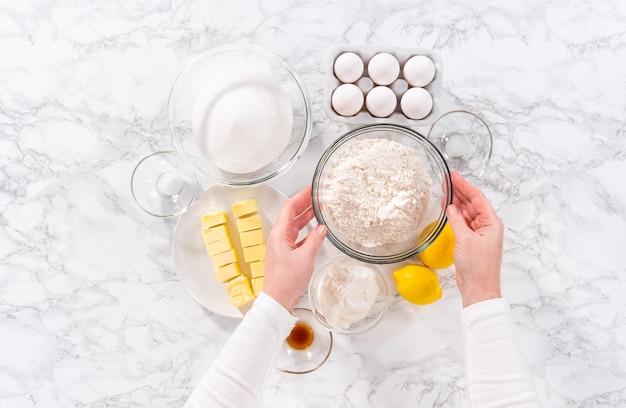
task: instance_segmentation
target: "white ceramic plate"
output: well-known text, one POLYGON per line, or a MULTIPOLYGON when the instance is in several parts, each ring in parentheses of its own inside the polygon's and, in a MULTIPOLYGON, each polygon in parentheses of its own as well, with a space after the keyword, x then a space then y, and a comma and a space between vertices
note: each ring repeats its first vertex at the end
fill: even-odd
POLYGON ((236 202, 248 199, 255 199, 258 205, 266 237, 278 216, 282 205, 288 199, 284 194, 266 185, 261 185, 256 187, 242 188, 234 188, 215 186, 208 189, 202 195, 179 219, 174 231, 173 242, 173 256, 176 270, 179 278, 192 297, 208 310, 221 315, 229 317, 241 318, 250 306, 240 309, 233 306, 222 284, 217 281, 213 274, 213 265, 206 251, 201 234, 201 215, 208 212, 225 211, 229 217, 228 227, 233 241, 237 241, 236 226, 232 216, 231 205, 236 202))

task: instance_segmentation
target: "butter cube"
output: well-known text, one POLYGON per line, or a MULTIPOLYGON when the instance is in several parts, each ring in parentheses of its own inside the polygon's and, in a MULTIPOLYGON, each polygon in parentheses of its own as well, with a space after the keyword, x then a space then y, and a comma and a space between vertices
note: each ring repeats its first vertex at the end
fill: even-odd
POLYGON ((255 246, 243 248, 244 259, 246 263, 250 263, 256 261, 261 261, 265 259, 266 246, 265 244, 261 244, 255 246))
POLYGON ((240 233, 242 232, 259 229, 262 229, 262 224, 261 217, 257 214, 251 216, 237 219, 237 226, 240 233))
POLYGON ((264 275, 264 261, 254 261, 256 262, 252 262, 249 264, 251 273, 251 276, 254 280, 254 278, 263 277, 264 275))
POLYGON ((232 302, 235 307, 240 307, 254 300, 254 293, 251 286, 250 280, 244 275, 241 275, 233 279, 224 283, 224 286, 232 302))
POLYGON ((247 200, 243 201, 233 204, 232 207, 233 214, 237 217, 243 217, 254 213, 258 211, 258 207, 256 201, 252 199, 247 200))
POLYGON ((212 256, 225 252, 233 248, 232 243, 229 237, 227 238, 212 242, 206 245, 207 253, 212 256))
POLYGON ((251 302, 256 298, 253 294, 249 294, 245 293, 247 294, 242 294, 230 297, 231 301, 231 302, 235 307, 239 308, 251 302))
POLYGON ((202 230, 202 236, 205 244, 209 244, 216 241, 225 239, 229 238, 228 230, 225 225, 216 226, 211 228, 202 230))
POLYGON ((202 226, 210 228, 215 226, 222 225, 227 223, 227 217, 225 212, 221 211, 219 212, 211 213, 202 215, 201 218, 202 226))
POLYGON ((264 281, 264 277, 260 277, 256 278, 252 278, 251 283, 253 290, 255 296, 258 296, 262 290, 263 285, 264 281))
POLYGON ((240 275, 233 279, 224 283, 224 286, 228 294, 233 296, 246 293, 253 294, 251 286, 250 281, 245 275, 240 275))
POLYGON ((211 257, 213 264, 215 268, 219 268, 228 264, 237 262, 238 260, 237 254, 233 248, 227 251, 216 255, 211 257))
POLYGON ((245 231, 240 234, 241 247, 248 247, 265 243, 264 234, 263 229, 257 229, 255 230, 245 231))
POLYGON ((230 280, 236 277, 241 275, 241 272, 237 263, 232 263, 218 268, 214 270, 214 274, 218 282, 225 282, 230 280))

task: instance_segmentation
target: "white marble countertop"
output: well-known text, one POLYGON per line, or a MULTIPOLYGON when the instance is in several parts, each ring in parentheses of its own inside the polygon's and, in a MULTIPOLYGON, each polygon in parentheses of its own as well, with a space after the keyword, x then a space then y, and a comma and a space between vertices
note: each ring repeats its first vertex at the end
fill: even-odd
MULTIPOLYGON (((177 278, 170 251, 174 220, 149 217, 134 204, 129 189, 130 172, 141 157, 154 151, 173 149, 167 128, 166 103, 170 85, 183 65, 193 56, 222 43, 253 43, 276 51, 299 71, 312 97, 313 135, 303 160, 273 185, 290 196, 310 182, 314 165, 326 146, 349 128, 325 117, 322 99, 327 51, 334 45, 348 43, 432 48, 444 61, 443 111, 461 107, 481 114, 492 126, 495 139, 492 164, 478 184, 494 205, 506 226, 502 289, 512 306, 521 344, 545 407, 626 406, 626 193, 623 187, 626 169, 626 3, 621 0, 586 2, 568 0, 508 2, 409 1, 260 1, 252 2, 112 0, 108 2, 30 0, 0 2, 0 407, 180 407, 239 321, 207 312, 190 297, 177 278)), ((340 407, 466 406, 459 298, 452 269, 439 272, 444 290, 443 299, 426 307, 412 306, 398 297, 382 323, 365 335, 336 337, 330 360, 319 370, 303 376, 272 372, 262 406, 283 407, 335 406, 340 407)))

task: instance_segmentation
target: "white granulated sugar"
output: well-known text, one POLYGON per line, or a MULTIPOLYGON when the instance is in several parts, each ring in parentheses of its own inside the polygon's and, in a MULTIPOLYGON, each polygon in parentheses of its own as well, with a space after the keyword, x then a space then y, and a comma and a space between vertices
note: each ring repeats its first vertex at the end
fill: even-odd
POLYGON ((291 103, 288 96, 279 85, 270 78, 260 73, 249 71, 236 71, 223 76, 211 78, 199 94, 194 106, 192 117, 193 134, 200 149, 206 157, 221 169, 233 173, 244 174, 259 170, 278 158, 288 145, 293 125, 293 113, 291 103))
POLYGON ((323 195, 324 205, 337 229, 351 240, 365 247, 376 247, 391 243, 401 243, 414 236, 428 205, 432 181, 415 149, 404 146, 397 142, 385 139, 364 139, 352 143, 337 155, 330 168, 323 184, 323 195))

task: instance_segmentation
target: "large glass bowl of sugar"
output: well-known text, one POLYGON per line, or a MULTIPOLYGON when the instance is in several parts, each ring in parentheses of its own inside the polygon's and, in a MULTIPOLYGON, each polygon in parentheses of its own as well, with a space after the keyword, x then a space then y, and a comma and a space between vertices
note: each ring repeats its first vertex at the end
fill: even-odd
POLYGON ((234 186, 248 186, 266 182, 289 170, 302 155, 307 145, 311 129, 311 108, 307 91, 297 72, 283 59, 272 52, 261 47, 248 45, 227 45, 211 49, 191 60, 181 72, 173 84, 168 101, 168 116, 169 128, 177 151, 184 160, 199 176, 223 185, 234 186))

